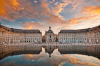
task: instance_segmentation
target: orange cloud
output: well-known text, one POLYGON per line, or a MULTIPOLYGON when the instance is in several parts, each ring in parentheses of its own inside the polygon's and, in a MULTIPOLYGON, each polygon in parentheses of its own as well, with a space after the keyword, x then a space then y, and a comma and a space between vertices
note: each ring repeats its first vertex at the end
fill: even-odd
MULTIPOLYGON (((19 1, 15 0, 3 0, 1 1, 0 5, 1 3, 0 7, 1 6, 3 6, 3 8, 0 8, 0 15, 8 19, 11 19, 9 18, 14 19, 20 18, 23 17, 21 18, 27 17, 35 19, 42 20, 40 21, 46 23, 44 24, 48 24, 52 25, 57 24, 54 26, 62 24, 68 24, 68 26, 70 22, 66 21, 63 20, 59 14, 60 12, 61 14, 61 12, 64 8, 64 7, 70 3, 72 2, 70 1, 63 1, 63 3, 59 3, 57 6, 50 10, 48 6, 49 6, 50 3, 47 2, 47 0, 38 0, 41 2, 38 6, 38 4, 32 4, 32 2, 30 1, 24 0, 24 4, 23 1, 19 0, 21 1, 17 0, 19 1), (24 10, 21 11, 21 13, 17 12, 17 13, 11 13, 14 11, 15 12, 17 11, 15 10, 19 10, 24 8, 24 10), (24 7, 22 8, 21 8, 19 7, 24 7), (2 5, 1 2, 2 3, 3 3, 2 5)), ((31 25, 27 27, 27 29, 31 29, 33 27, 31 25)), ((78 22, 71 22, 71 24, 75 23, 74 24, 78 22)), ((37 24, 36 22, 35 24, 37 24)))
POLYGON ((30 26, 25 29, 32 29, 32 27, 33 25, 30 26))
MULTIPOLYGON (((23 8, 19 7, 21 5, 16 1, 18 0, 0 0, 0 16, 7 18, 5 19, 10 19, 10 14, 14 11, 15 12, 20 10, 21 9, 23 8)), ((15 17, 14 16, 14 18, 15 18, 15 17)))
POLYGON ((92 15, 96 14, 100 14, 100 6, 84 6, 81 12, 86 13, 92 14, 92 15))
POLYGON ((49 4, 54 2, 55 1, 51 2, 46 1, 48 0, 39 0, 39 1, 35 4, 34 4, 30 1, 24 0, 24 4, 23 1, 19 0, 21 1, 17 2, 21 4, 19 5, 25 9, 23 10, 22 10, 20 14, 18 14, 15 18, 18 16, 19 18, 19 16, 23 18, 23 16, 26 17, 34 19, 41 21, 42 22, 35 22, 37 23, 33 22, 26 22, 21 24, 22 27, 26 29, 39 29, 43 31, 41 32, 45 32, 45 30, 48 30, 48 26, 49 26, 53 27, 51 28, 56 30, 54 30, 57 34, 59 30, 64 28, 65 29, 74 25, 81 24, 79 23, 87 20, 91 20, 97 17, 98 16, 92 15, 94 16, 88 15, 86 15, 81 17, 69 19, 68 21, 63 20, 61 17, 62 16, 58 14, 61 13, 68 4, 72 4, 73 8, 75 8, 80 5, 80 4, 83 0, 82 1, 78 0, 73 0, 69 1, 65 0, 62 0, 62 3, 58 1, 58 2, 54 8, 52 5, 49 4), (41 3, 37 4, 39 2, 41 3), (44 29, 45 28, 47 29, 44 29), (60 29, 57 29, 58 28, 60 29))
POLYGON ((38 29, 42 31, 42 34, 44 34, 45 30, 49 28, 45 25, 39 22, 35 22, 31 21, 33 22, 27 22, 21 23, 21 26, 25 29, 38 29), (45 29, 44 30, 44 28, 45 28, 45 29))
POLYGON ((65 29, 72 26, 79 24, 83 21, 92 20, 98 16, 86 16, 88 15, 82 17, 76 18, 74 18, 62 23, 63 24, 61 24, 57 26, 55 26, 55 28, 62 27, 60 28, 65 29))
POLYGON ((48 11, 50 11, 49 6, 48 8, 49 4, 49 3, 45 2, 45 0, 41 0, 41 5, 48 11))
POLYGON ((43 27, 41 23, 37 22, 36 23, 32 21, 33 22, 27 22, 21 23, 21 26, 25 28, 26 29, 33 29, 31 28, 35 29, 33 28, 37 29, 41 27, 43 27))

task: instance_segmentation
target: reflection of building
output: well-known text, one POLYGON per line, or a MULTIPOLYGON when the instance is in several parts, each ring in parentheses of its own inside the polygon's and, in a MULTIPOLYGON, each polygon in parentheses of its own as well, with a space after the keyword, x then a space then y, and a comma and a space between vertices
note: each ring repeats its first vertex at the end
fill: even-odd
POLYGON ((59 42, 70 43, 75 43, 76 42, 81 43, 85 42, 86 43, 100 43, 100 26, 97 26, 97 27, 85 29, 77 30, 61 30, 58 34, 58 38, 59 42))
POLYGON ((77 52, 86 52, 87 50, 87 46, 85 45, 74 45, 76 46, 72 45, 61 45, 59 46, 58 47, 58 51, 62 54, 67 53, 65 54, 69 53, 74 52, 72 53, 77 52))
POLYGON ((53 46, 46 46, 45 48, 45 52, 49 54, 49 57, 51 57, 51 55, 56 48, 57 50, 57 47, 53 46))
POLYGON ((43 54, 43 56, 46 52, 47 53, 49 54, 49 57, 51 57, 51 55, 55 54, 56 52, 56 54, 60 52, 62 54, 82 54, 94 56, 100 58, 100 45, 66 45, 68 44, 64 45, 63 44, 61 45, 56 46, 50 45, 44 46, 45 49, 44 49, 41 48, 43 47, 39 45, 28 45, 30 46, 25 45, 21 46, 17 45, 10 46, 12 45, 7 45, 6 47, 3 45, 0 46, 0 60, 5 57, 8 56, 24 54, 43 54), (55 49, 59 49, 57 50, 55 52, 55 49), (45 53, 44 54, 44 50, 45 50, 45 53))
POLYGON ((62 54, 82 54, 94 56, 100 58, 100 45, 59 45, 58 48, 59 46, 58 51, 62 54))
POLYGON ((25 54, 40 54, 41 50, 42 52, 42 47, 38 45, 36 45, 24 46, 26 45, 20 46, 15 45, 11 46, 7 45, 5 48, 4 44, 1 48, 0 46, 0 61, 3 57, 16 55, 25 54))
POLYGON ((18 42, 42 42, 42 32, 41 34, 40 30, 25 30, 19 29, 9 28, 2 25, 0 25, 0 42, 5 42, 9 43, 18 42))
POLYGON ((45 32, 46 40, 46 42, 55 42, 57 38, 57 35, 53 33, 53 30, 52 32, 51 27, 49 27, 49 30, 45 32))

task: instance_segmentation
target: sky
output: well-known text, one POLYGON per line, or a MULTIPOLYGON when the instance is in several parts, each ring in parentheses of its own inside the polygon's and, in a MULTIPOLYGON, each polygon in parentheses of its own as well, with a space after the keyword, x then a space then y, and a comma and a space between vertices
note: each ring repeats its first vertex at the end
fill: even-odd
POLYGON ((12 28, 23 29, 39 29, 42 33, 43 34, 44 34, 46 29, 46 32, 49 28, 50 25, 51 27, 51 28, 55 34, 59 34, 57 33, 62 29, 70 30, 83 29, 90 28, 100 25, 100 0, 0 0, 0 23, 5 26, 12 28))

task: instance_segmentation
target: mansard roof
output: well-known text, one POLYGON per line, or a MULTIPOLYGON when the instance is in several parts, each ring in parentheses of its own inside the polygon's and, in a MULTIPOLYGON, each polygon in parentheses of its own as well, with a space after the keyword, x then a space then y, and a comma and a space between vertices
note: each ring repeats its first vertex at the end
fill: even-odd
POLYGON ((40 30, 35 30, 37 29, 32 30, 28 30, 18 29, 6 27, 2 25, 0 25, 0 28, 4 28, 5 30, 17 33, 41 33, 40 30))
POLYGON ((53 31, 51 30, 49 30, 45 33, 53 33, 53 31))
POLYGON ((62 30, 58 33, 80 33, 92 31, 99 29, 100 29, 100 25, 92 28, 83 29, 77 30, 62 30))
POLYGON ((83 30, 62 30, 58 33, 76 33, 83 32, 87 32, 89 30, 85 29, 81 29, 83 30))

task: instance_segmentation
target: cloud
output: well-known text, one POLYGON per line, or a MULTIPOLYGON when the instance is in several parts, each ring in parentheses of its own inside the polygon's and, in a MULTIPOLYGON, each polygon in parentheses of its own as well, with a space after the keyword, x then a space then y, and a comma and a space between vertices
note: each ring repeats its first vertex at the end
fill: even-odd
POLYGON ((51 7, 51 9, 54 14, 59 16, 59 12, 60 14, 64 8, 64 7, 68 5, 69 4, 65 2, 63 3, 59 3, 57 6, 57 4, 58 2, 55 3, 56 5, 55 7, 51 7))
POLYGON ((38 22, 35 23, 34 21, 33 21, 31 22, 27 22, 21 23, 21 26, 25 28, 26 29, 33 29, 31 28, 35 29, 33 28, 38 29, 39 29, 39 28, 44 26, 40 23, 38 22))
MULTIPOLYGON (((55 27, 59 27, 65 25, 67 25, 66 27, 67 29, 67 26, 69 27, 79 23, 78 21, 73 21, 71 20, 67 21, 63 20, 59 14, 60 12, 61 14, 61 12, 64 8, 66 6, 70 3, 72 2, 68 1, 63 1, 63 3, 57 3, 59 4, 54 7, 50 5, 50 4, 54 2, 54 1, 49 3, 49 2, 45 0, 41 0, 40 2, 39 0, 40 4, 32 4, 29 0, 28 2, 26 1, 23 2, 25 3, 21 2, 20 2, 22 6, 24 9, 21 13, 21 14, 26 16, 32 18, 39 20, 41 22, 37 23, 38 22, 32 23, 31 21, 29 22, 22 23, 21 26, 26 29, 26 28, 30 29, 33 28, 37 29, 37 28, 44 31, 41 32, 45 31, 42 29, 47 28, 49 27, 47 26, 52 26, 52 29, 55 29, 55 27), (27 23, 30 25, 24 26, 22 25, 26 25, 27 23), (41 26, 41 28, 38 27, 41 26), (28 4, 25 4, 26 3, 28 4)), ((56 32, 60 30, 57 29, 53 31, 57 31, 55 32, 58 33, 56 32)), ((49 29, 44 29, 47 30, 49 29)))
POLYGON ((20 23, 20 25, 25 29, 38 29, 42 31, 42 34, 44 34, 45 30, 46 29, 48 29, 48 26, 47 26, 43 23, 31 21, 32 22, 28 22, 20 23), (45 28, 45 29, 44 29, 44 28, 45 28))
MULTIPOLYGON (((75 17, 68 19, 70 20, 66 20, 67 18, 64 18, 63 20, 63 15, 60 14, 63 13, 64 9, 68 6, 68 8, 70 4, 71 5, 70 8, 71 6, 73 11, 74 10, 78 7, 81 7, 78 5, 80 5, 85 1, 83 0, 32 0, 34 1, 30 0, 2 0, 0 3, 0 20, 5 19, 9 20, 13 22, 14 20, 16 21, 17 19, 17 21, 21 18, 28 19, 31 21, 22 21, 25 23, 21 23, 21 26, 26 29, 40 29, 43 33, 43 31, 48 30, 48 26, 49 26, 53 27, 51 28, 54 29, 54 32, 59 33, 57 32, 61 29, 66 29, 75 25, 80 24, 82 23, 80 22, 84 22, 85 24, 85 21, 92 20, 98 17, 99 11, 100 11, 99 9, 100 7, 98 6, 84 6, 81 11, 79 15, 77 16, 79 17, 75 17), (32 22, 31 18, 32 19, 38 20, 36 21, 38 22, 32 22), (84 16, 81 15, 84 14, 84 16), (44 29, 45 28, 47 29, 44 29)), ((68 17, 70 15, 66 16, 68 17)))
POLYGON ((37 1, 34 1, 34 3, 37 3, 37 1))
POLYGON ((92 20, 98 16, 86 16, 88 15, 82 17, 76 18, 74 18, 69 20, 65 23, 63 25, 63 23, 58 26, 57 26, 54 28, 62 27, 62 29, 65 29, 72 26, 79 24, 82 24, 80 23, 88 20, 92 20))
POLYGON ((81 12, 90 14, 95 15, 96 14, 100 14, 100 6, 84 6, 81 12))
POLYGON ((73 8, 74 9, 80 5, 83 1, 84 0, 60 0, 56 2, 55 3, 56 6, 51 5, 53 6, 50 5, 52 13, 60 17, 63 17, 58 13, 62 13, 62 12, 64 9, 68 4, 72 4, 73 8))
POLYGON ((79 5, 83 3, 84 0, 73 0, 72 4, 73 8, 74 9, 79 6, 79 5))
POLYGON ((90 28, 100 25, 100 22, 99 17, 93 20, 85 21, 84 21, 79 24, 75 25, 69 28, 74 29, 83 29, 90 28))
MULTIPOLYGON (((48 22, 49 22, 49 24, 52 26, 52 29, 56 29, 56 30, 54 30, 54 32, 58 33, 58 32, 60 29, 66 29, 75 25, 83 25, 87 23, 83 21, 88 21, 88 20, 92 20, 95 19, 97 16, 94 15, 92 16, 91 15, 86 15, 81 17, 70 19, 71 20, 65 21, 58 16, 55 16, 56 15, 48 14, 48 16, 51 16, 51 18, 47 18, 46 21, 48 21, 48 22, 46 22, 46 24, 41 23, 41 22, 39 23, 39 22, 26 22, 21 24, 22 27, 26 29, 32 29, 33 28, 34 29, 35 28, 35 29, 40 29, 43 33, 43 35, 45 30, 48 30, 48 29, 43 30, 44 28, 48 28, 49 25, 48 25, 48 22), (40 28, 41 27, 41 28, 40 28)), ((44 20, 44 17, 41 20, 43 19, 44 20)), ((79 29, 78 26, 76 28, 78 28, 79 29)), ((90 24, 92 23, 89 22, 90 24)), ((44 23, 45 23, 45 22, 44 23)), ((71 28, 72 29, 72 28, 71 28)))
POLYGON ((23 8, 19 7, 20 4, 16 1, 18 0, 0 0, 0 16, 5 17, 3 18, 10 20, 8 19, 12 20, 11 19, 9 16, 11 13, 16 12, 22 9, 23 8))
POLYGON ((83 6, 83 7, 79 15, 79 16, 83 14, 85 15, 83 16, 78 18, 78 17, 74 19, 71 20, 76 21, 82 21, 80 23, 69 28, 73 29, 71 28, 76 29, 81 29, 90 28, 100 25, 100 19, 99 21, 100 15, 100 6, 83 6))
MULTIPOLYGON (((51 1, 50 2, 46 0, 39 0, 38 3, 33 4, 32 1, 30 0, 27 1, 27 0, 14 0, 12 1, 12 0, 10 0, 8 1, 8 4, 6 2, 5 0, 3 0, 3 3, 6 3, 6 4, 9 5, 9 3, 13 5, 8 7, 8 6, 5 6, 4 9, 3 9, 4 11, 2 12, 7 11, 5 12, 6 14, 0 13, 3 14, 3 15, 0 16, 7 18, 7 19, 18 19, 18 18, 27 18, 28 17, 28 18, 33 18, 33 19, 41 20, 42 22, 49 22, 50 23, 50 22, 53 22, 53 20, 56 21, 56 22, 60 20, 61 22, 65 20, 62 20, 61 15, 58 14, 61 13, 62 10, 64 9, 65 6, 67 6, 70 3, 70 1, 63 1, 61 4, 60 1, 57 2, 59 3, 58 5, 54 7, 54 6, 51 6, 50 3, 52 3, 56 1, 54 0, 51 2, 51 1), (13 8, 13 9, 9 9, 9 8, 13 8), (57 19, 57 21, 55 20, 54 19, 57 19), (6 13, 6 12, 9 12, 9 13, 6 13), (53 19, 53 20, 50 19, 53 19), (52 7, 50 8, 50 7, 52 7), (8 8, 6 9, 6 8, 8 8), (4 15, 6 15, 4 16, 4 15), (11 2, 11 3, 10 2, 11 2), (17 11, 16 10, 17 10, 17 11)), ((34 2, 37 2, 36 0, 34 0, 34 2)), ((3 4, 1 6, 3 6, 3 4)))

